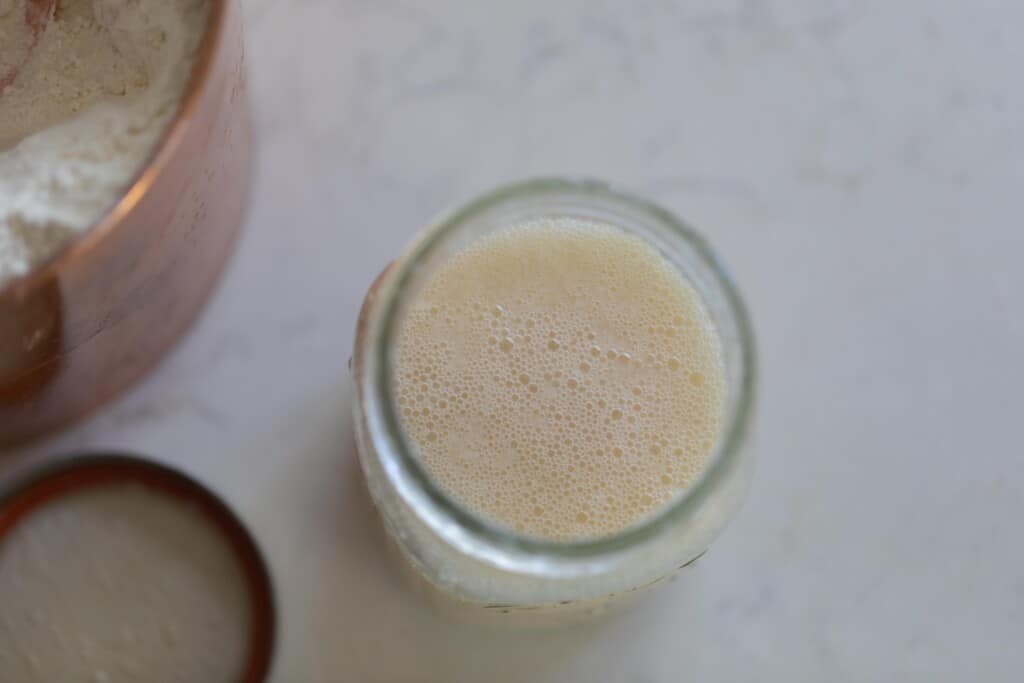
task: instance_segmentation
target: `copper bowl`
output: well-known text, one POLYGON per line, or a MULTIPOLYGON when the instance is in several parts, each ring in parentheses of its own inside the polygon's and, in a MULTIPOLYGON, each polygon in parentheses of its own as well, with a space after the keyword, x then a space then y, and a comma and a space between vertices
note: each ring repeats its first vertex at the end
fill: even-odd
POLYGON ((165 132, 149 160, 114 207, 99 222, 29 274, 0 288, 0 444, 7 445, 38 436, 71 422, 115 397, 156 365, 195 320, 214 287, 235 244, 244 213, 250 181, 251 131, 241 13, 238 0, 211 0, 212 11, 195 70, 176 117, 165 132))

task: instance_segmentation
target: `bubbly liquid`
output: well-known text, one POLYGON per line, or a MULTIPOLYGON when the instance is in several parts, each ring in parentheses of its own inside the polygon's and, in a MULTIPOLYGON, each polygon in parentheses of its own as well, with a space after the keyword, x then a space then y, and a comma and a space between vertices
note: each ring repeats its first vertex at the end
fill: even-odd
POLYGON ((602 222, 553 217, 534 220, 481 239, 451 257, 425 284, 401 326, 394 389, 403 423, 430 475, 464 506, 518 532, 553 540, 599 537, 621 531, 665 505, 700 474, 720 428, 725 387, 719 339, 693 286, 646 241, 602 222))

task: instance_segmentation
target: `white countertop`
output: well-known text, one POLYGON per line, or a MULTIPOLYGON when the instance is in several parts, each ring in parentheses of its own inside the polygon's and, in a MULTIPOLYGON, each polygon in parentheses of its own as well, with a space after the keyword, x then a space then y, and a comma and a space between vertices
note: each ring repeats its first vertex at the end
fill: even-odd
POLYGON ((261 155, 251 213, 238 256, 196 330, 154 375, 99 416, 14 458, 18 469, 71 450, 130 448, 179 465, 224 492, 254 529, 271 561, 283 614, 275 681, 309 683, 800 681, 1020 681, 1017 659, 1024 636, 1024 450, 1021 435, 1024 376, 1024 125, 1024 7, 1013 2, 670 0, 470 2, 466 0, 247 0, 248 42, 261 155), (356 310, 371 279, 410 236, 440 210, 507 180, 554 173, 604 177, 653 197, 701 228, 731 265, 755 317, 763 366, 756 476, 747 506, 694 571, 615 620, 568 631, 506 634, 445 624, 412 599, 385 554, 353 454, 348 358, 356 310))

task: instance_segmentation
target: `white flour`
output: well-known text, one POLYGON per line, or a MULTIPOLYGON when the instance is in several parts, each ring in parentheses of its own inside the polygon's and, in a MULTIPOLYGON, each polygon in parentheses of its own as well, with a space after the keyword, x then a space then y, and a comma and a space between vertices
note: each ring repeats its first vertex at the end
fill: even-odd
POLYGON ((237 683, 247 658, 250 612, 246 581, 239 562, 219 532, 192 505, 136 485, 114 484, 70 495, 33 512, 10 531, 0 547, 0 681, 15 683, 130 683, 237 683))
POLYGON ((0 79, 20 65, 16 79, 0 92, 0 286, 45 261, 69 240, 92 225, 116 200, 148 157, 172 117, 189 78, 209 13, 209 0, 63 0, 33 49, 31 32, 24 23, 26 0, 0 0, 0 79))

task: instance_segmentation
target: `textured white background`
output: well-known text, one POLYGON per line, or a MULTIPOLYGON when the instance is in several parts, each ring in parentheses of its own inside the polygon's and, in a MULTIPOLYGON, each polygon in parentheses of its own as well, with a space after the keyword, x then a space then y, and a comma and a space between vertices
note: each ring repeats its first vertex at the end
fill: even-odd
POLYGON ((193 334, 149 380, 91 421, 9 459, 6 473, 70 450, 125 447, 173 462, 222 490, 253 526, 273 565, 283 615, 275 681, 305 683, 800 681, 1021 681, 1016 661, 1024 638, 1024 449, 1022 445, 1024 242, 1024 8, 1016 1, 550 0, 247 0, 249 52, 260 152, 250 220, 223 286, 193 334), (732 266, 756 319, 763 365, 757 475, 745 509, 694 572, 612 621, 565 632, 500 634, 441 623, 409 596, 384 554, 353 455, 347 361, 357 306, 374 274, 434 213, 501 182, 537 174, 582 174, 608 178, 660 201, 702 229, 732 266))

